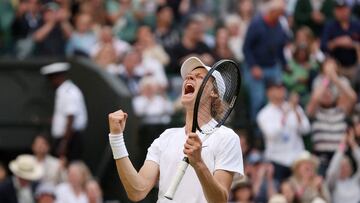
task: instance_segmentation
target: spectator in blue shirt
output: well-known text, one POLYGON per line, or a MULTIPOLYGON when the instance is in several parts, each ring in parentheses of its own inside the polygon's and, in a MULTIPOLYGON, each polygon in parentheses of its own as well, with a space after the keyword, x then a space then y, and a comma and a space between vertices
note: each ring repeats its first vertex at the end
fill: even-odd
POLYGON ((280 17, 283 15, 285 8, 285 2, 278 0, 272 0, 265 4, 265 9, 263 15, 255 17, 249 26, 245 39, 243 50, 245 57, 245 78, 250 96, 250 112, 251 120, 255 122, 256 114, 265 102, 265 81, 271 80, 272 81, 281 81, 281 68, 286 66, 285 58, 283 53, 283 49, 287 41, 287 36, 279 21, 280 17))
POLYGON ((357 20, 351 20, 351 8, 345 0, 337 0, 335 4, 334 12, 335 20, 329 22, 326 26, 323 33, 321 41, 321 47, 323 51, 330 55, 337 60, 340 64, 340 73, 346 76, 351 80, 355 78, 354 77, 356 72, 356 66, 358 62, 358 58, 356 49, 359 47, 360 39, 360 22, 357 20))

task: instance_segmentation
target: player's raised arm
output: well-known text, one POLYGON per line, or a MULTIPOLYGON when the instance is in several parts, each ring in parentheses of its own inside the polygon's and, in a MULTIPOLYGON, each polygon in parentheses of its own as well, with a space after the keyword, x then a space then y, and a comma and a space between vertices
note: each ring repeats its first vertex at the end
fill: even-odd
POLYGON ((146 196, 156 183, 158 179, 159 173, 159 166, 154 162, 150 161, 146 161, 142 167, 139 172, 137 172, 130 160, 128 154, 125 144, 123 134, 124 129, 126 125, 127 114, 121 110, 117 111, 109 114, 109 126, 110 130, 109 139, 110 143, 113 153, 114 158, 116 161, 117 170, 121 181, 125 189, 130 200, 135 201, 139 201, 145 198, 146 196))

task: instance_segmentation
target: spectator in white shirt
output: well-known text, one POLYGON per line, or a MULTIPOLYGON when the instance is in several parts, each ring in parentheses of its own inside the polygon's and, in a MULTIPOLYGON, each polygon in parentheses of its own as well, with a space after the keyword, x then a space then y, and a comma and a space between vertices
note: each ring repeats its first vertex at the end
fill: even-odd
POLYGON ((90 170, 88 168, 83 162, 79 161, 77 161, 70 163, 67 174, 68 176, 68 181, 65 182, 58 185, 55 190, 56 198, 56 202, 59 203, 87 203, 89 202, 87 197, 85 188, 86 186, 87 181, 90 180, 91 176, 90 170))
POLYGON ((142 78, 140 82, 140 95, 136 96, 133 100, 133 108, 135 113, 141 120, 141 125, 139 130, 139 134, 141 137, 139 141, 142 153, 141 154, 144 160, 149 146, 150 147, 151 143, 167 128, 171 120, 171 116, 174 111, 173 104, 166 96, 155 77, 151 76, 147 76, 142 78))
POLYGON ((41 74, 46 75, 51 84, 55 89, 55 100, 51 131, 54 138, 55 152, 60 157, 65 157, 69 160, 81 159, 82 138, 82 134, 87 124, 87 111, 82 92, 72 81, 67 78, 66 73, 70 68, 69 63, 55 63, 42 67, 41 74))
POLYGON ((257 122, 264 136, 265 144, 265 158, 273 164, 275 169, 274 174, 274 179, 279 183, 291 175, 291 171, 290 167, 298 154, 304 150, 304 144, 301 136, 309 132, 310 130, 310 123, 303 110, 299 105, 299 99, 298 95, 292 94, 287 102, 285 99, 286 91, 282 83, 278 83, 271 81, 267 83, 267 94, 269 102, 259 113, 257 117, 257 122))
POLYGON ((60 182, 62 181, 64 173, 64 167, 63 169, 64 162, 55 157, 54 157, 49 154, 50 149, 50 145, 46 137, 45 136, 40 134, 36 136, 32 144, 32 150, 36 159, 37 163, 43 168, 44 172, 44 173, 41 179, 42 182, 47 182, 51 183, 55 185, 60 182))

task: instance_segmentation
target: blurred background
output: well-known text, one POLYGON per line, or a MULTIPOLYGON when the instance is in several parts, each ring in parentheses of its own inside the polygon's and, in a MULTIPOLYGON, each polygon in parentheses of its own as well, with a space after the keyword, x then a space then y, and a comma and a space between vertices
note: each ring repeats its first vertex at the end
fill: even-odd
MULTIPOLYGON (((360 0, 132 0, 0 0, 0 202, 18 202, 22 199, 40 202, 129 202, 119 180, 108 142, 108 114, 121 108, 130 115, 124 135, 130 158, 137 169, 141 168, 149 146, 166 128, 184 126, 183 110, 179 99, 182 88, 180 66, 185 59, 191 56, 198 56, 206 65, 212 65, 220 59, 231 59, 238 63, 243 79, 239 102, 226 124, 240 135, 246 178, 234 177, 230 202, 360 202, 360 196, 360 99, 360 0), (11 168, 11 163, 21 166, 30 161, 23 154, 32 154, 36 165, 45 169, 45 174, 40 178, 25 178, 18 174, 19 170, 11 168), (10 192, 6 188, 11 182, 16 185, 17 199, 7 199, 10 192), (70 154, 72 142, 76 142, 81 150, 70 154), (44 73, 42 68, 50 64, 50 73, 44 73), (65 114, 63 122, 56 119, 61 112, 65 114), (64 84, 69 88, 67 93, 64 84)), ((143 202, 156 202, 157 192, 155 187, 143 202)))

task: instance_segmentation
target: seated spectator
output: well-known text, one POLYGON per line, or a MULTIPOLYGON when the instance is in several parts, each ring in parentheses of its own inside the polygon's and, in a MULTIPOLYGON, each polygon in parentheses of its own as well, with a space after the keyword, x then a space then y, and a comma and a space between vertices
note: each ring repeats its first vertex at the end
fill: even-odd
POLYGON ((343 135, 346 131, 347 127, 346 119, 350 112, 356 100, 356 94, 352 89, 347 79, 338 75, 336 72, 337 65, 333 59, 327 59, 322 66, 322 73, 313 81, 313 92, 307 107, 307 113, 312 121, 312 133, 313 149, 315 153, 320 159, 320 174, 324 175, 333 154, 337 149, 343 135))
POLYGON ((88 180, 86 184, 86 191, 89 203, 103 203, 103 196, 101 188, 96 180, 88 180))
POLYGON ((170 100, 166 98, 165 94, 155 78, 151 76, 144 76, 140 81, 140 95, 136 96, 133 100, 133 109, 135 113, 141 120, 139 135, 141 135, 139 142, 141 150, 142 159, 145 159, 147 152, 148 146, 149 148, 151 144, 167 127, 171 120, 171 115, 173 114, 174 110, 173 106, 170 100))
POLYGON ((192 55, 196 55, 206 64, 212 64, 214 61, 211 55, 211 51, 209 47, 202 41, 202 29, 199 21, 194 18, 189 19, 184 28, 184 34, 181 40, 178 44, 174 46, 171 52, 171 68, 171 73, 178 73, 180 68, 180 64, 186 59, 192 55))
POLYGON ((134 2, 130 0, 109 0, 105 2, 105 4, 106 14, 113 28, 116 37, 125 41, 131 43, 135 40, 136 32, 138 28, 139 24, 138 20, 135 15, 134 8, 134 2))
POLYGON ((156 39, 156 41, 160 43, 165 49, 168 53, 176 44, 178 44, 180 40, 179 32, 175 29, 174 14, 172 9, 169 5, 165 4, 166 5, 162 5, 158 6, 156 13, 156 26, 154 31, 154 35, 156 39))
POLYGON ((97 39, 95 34, 92 30, 92 18, 90 15, 86 14, 80 14, 76 16, 75 21, 75 29, 73 33, 71 35, 69 40, 68 41, 66 49, 66 54, 69 56, 77 55, 82 56, 90 57, 90 52, 91 48, 95 45, 97 39))
POLYGON ((327 201, 325 202, 330 202, 330 195, 325 184, 324 185, 323 178, 317 174, 317 169, 319 164, 319 160, 315 156, 311 154, 307 151, 302 151, 298 156, 292 166, 293 174, 290 178, 289 182, 294 190, 297 199, 302 203, 309 203, 313 202, 317 198, 321 198, 327 201))
POLYGON ((5 167, 1 161, 0 163, 0 184, 4 181, 6 180, 7 176, 7 172, 5 167))
POLYGON ((105 27, 102 27, 100 35, 98 41, 92 48, 90 51, 90 54, 93 60, 100 66, 105 69, 107 69, 109 65, 117 64, 126 52, 130 49, 130 45, 126 42, 116 38, 113 36, 111 27, 107 26, 103 26, 105 27))
POLYGON ((15 18, 13 21, 11 30, 12 30, 13 39, 15 42, 15 54, 20 58, 24 58, 29 56, 33 54, 34 48, 34 43, 32 37, 33 34, 37 29, 41 23, 41 18, 40 5, 39 0, 20 0, 16 11, 15 18))
POLYGON ((20 155, 14 160, 10 162, 9 167, 13 175, 13 176, 0 183, 0 202, 5 203, 31 202, 34 202, 34 196, 36 185, 35 183, 42 178, 43 172, 43 168, 39 165, 38 165, 36 160, 34 156, 25 154, 20 155))
POLYGON ((85 191, 86 182, 91 178, 91 174, 87 166, 83 162, 79 161, 73 161, 68 167, 67 175, 68 177, 68 181, 62 183, 56 186, 55 192, 56 196, 56 202, 59 203, 67 203, 71 202, 82 203, 88 203, 88 199, 86 195, 86 189, 85 191))
POLYGON ((245 171, 251 181, 252 185, 253 198, 255 202, 267 202, 270 197, 276 192, 276 187, 274 179, 274 168, 272 164, 264 162, 263 155, 259 152, 254 150, 248 155, 248 160, 245 166, 245 171))
POLYGON ((238 181, 233 183, 231 189, 231 198, 230 202, 239 203, 253 203, 254 201, 253 197, 252 186, 250 180, 246 177, 244 176, 243 178, 238 181))
POLYGON ((285 197, 287 203, 298 203, 300 202, 297 198, 290 182, 286 180, 287 181, 283 181, 280 185, 279 192, 281 194, 285 197))
POLYGON ((321 42, 321 47, 324 52, 331 55, 335 59, 339 62, 340 66, 339 69, 340 73, 346 76, 352 81, 356 73, 357 67, 359 63, 357 49, 359 49, 360 37, 360 21, 351 19, 351 9, 346 0, 336 0, 335 3, 334 13, 335 15, 335 19, 327 24, 324 29, 321 42))
POLYGON ((49 154, 50 150, 50 144, 47 139, 42 135, 37 135, 34 140, 32 146, 32 150, 35 157, 38 165, 42 167, 44 172, 43 176, 41 180, 43 182, 48 182, 54 184, 54 185, 59 183, 62 182, 63 178, 64 167, 64 163, 58 159, 54 157, 49 154))
POLYGON ((108 68, 108 72, 109 72, 118 76, 119 76, 120 80, 122 80, 128 88, 131 94, 134 96, 138 95, 140 90, 139 89, 139 83, 141 79, 141 78, 145 76, 144 70, 140 68, 138 68, 141 63, 141 56, 139 52, 135 50, 131 50, 127 52, 126 52, 124 56, 123 60, 121 64, 117 66, 116 65, 110 66, 108 68))
POLYGON ((269 102, 259 113, 257 117, 257 122, 263 134, 265 143, 265 158, 270 161, 271 161, 274 166, 274 178, 278 184, 280 183, 291 175, 291 167, 300 152, 304 151, 304 144, 301 136, 304 135, 310 131, 310 123, 303 110, 299 105, 299 96, 295 94, 290 95, 289 101, 285 101, 286 90, 284 86, 280 83, 273 82, 269 81, 267 85, 267 94, 269 102))
POLYGON ((101 29, 101 25, 105 25, 107 21, 106 17, 105 6, 103 2, 104 1, 92 0, 84 0, 86 1, 74 2, 72 3, 79 3, 78 7, 78 11, 77 14, 85 14, 91 16, 93 24, 94 30, 97 34, 101 29))
POLYGON ((350 203, 356 203, 360 201, 360 163, 360 149, 358 145, 355 140, 355 132, 351 127, 340 143, 336 152, 331 160, 329 167, 327 171, 326 180, 329 190, 331 194, 333 203, 341 203, 345 202, 350 203), (345 153, 347 147, 351 149, 353 156, 356 162, 356 169, 354 170, 350 159, 345 153))
POLYGON ((218 61, 222 59, 235 59, 235 57, 229 45, 229 33, 227 29, 223 28, 219 28, 216 32, 215 46, 213 50, 212 55, 215 61, 218 61))
POLYGON ((300 44, 295 47, 295 52, 294 52, 292 60, 289 61, 288 66, 290 71, 283 72, 283 80, 285 85, 290 92, 296 92, 300 97, 300 102, 301 106, 305 106, 309 100, 310 94, 309 89, 310 85, 310 74, 316 71, 318 66, 316 62, 310 59, 310 47, 304 44, 300 44))
POLYGON ((201 35, 200 37, 203 43, 204 42, 209 48, 213 49, 215 45, 214 30, 214 25, 215 23, 213 17, 210 15, 206 15, 202 13, 197 13, 192 15, 192 18, 199 22, 200 27, 201 31, 199 34, 201 35))
MULTIPOLYGON (((243 62, 244 59, 244 55, 242 49, 243 49, 244 37, 245 39, 246 30, 241 28, 241 18, 236 15, 230 15, 225 18, 225 22, 224 23, 227 30, 229 34, 229 38, 227 42, 229 47, 234 55, 235 59, 240 62, 243 62)), ((247 25, 246 28, 247 30, 247 25)))
POLYGON ((295 7, 294 15, 295 27, 299 28, 303 26, 309 26, 316 37, 321 36, 323 29, 323 27, 326 21, 332 18, 333 14, 332 10, 334 5, 334 1, 332 0, 315 1, 313 0, 298 0, 295 7))
POLYGON ((72 32, 72 27, 69 21, 70 15, 69 11, 63 8, 59 8, 58 4, 54 2, 48 2, 44 7, 42 18, 42 20, 37 29, 33 34, 33 38, 36 43, 36 47, 35 52, 36 56, 65 56, 65 47, 67 40, 70 36, 72 32))
POLYGON ((55 187, 52 183, 44 182, 37 187, 35 195, 35 199, 37 203, 55 203, 56 198, 55 193, 55 187))
POLYGON ((137 41, 135 42, 135 46, 141 50, 143 59, 144 58, 150 58, 156 60, 164 66, 168 65, 170 61, 169 55, 167 54, 161 45, 156 42, 153 34, 149 26, 142 26, 138 28, 137 37, 137 41))

